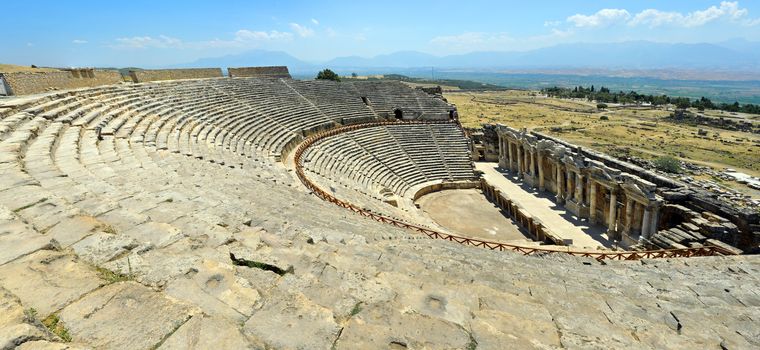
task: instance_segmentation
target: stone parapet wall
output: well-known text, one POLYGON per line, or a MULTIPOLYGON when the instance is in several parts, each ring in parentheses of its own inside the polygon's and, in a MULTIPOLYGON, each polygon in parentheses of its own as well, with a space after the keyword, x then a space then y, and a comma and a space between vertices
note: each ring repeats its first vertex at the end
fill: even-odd
POLYGON ((71 70, 66 70, 47 72, 26 72, 0 73, 0 75, 5 82, 8 95, 25 95, 46 92, 46 91, 70 89, 90 87, 120 83, 122 80, 122 76, 118 71, 106 70, 82 69, 73 69, 71 70))
POLYGON ((228 73, 230 77, 252 77, 275 78, 286 78, 290 80, 291 76, 286 66, 262 66, 260 67, 246 67, 228 68, 228 73))
POLYGON ((194 79, 211 78, 218 78, 223 76, 221 68, 190 68, 188 69, 170 69, 148 70, 144 70, 130 71, 130 76, 135 83, 170 80, 194 79))

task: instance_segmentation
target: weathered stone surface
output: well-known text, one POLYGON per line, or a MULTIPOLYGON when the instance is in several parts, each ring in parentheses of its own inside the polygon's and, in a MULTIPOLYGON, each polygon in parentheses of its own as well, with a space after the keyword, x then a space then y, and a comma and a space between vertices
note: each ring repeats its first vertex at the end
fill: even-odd
POLYGON ((232 319, 238 322, 248 319, 254 312, 254 308, 260 300, 259 292, 245 279, 236 276, 234 266, 227 264, 223 264, 213 261, 205 260, 188 273, 169 282, 165 292, 169 295, 201 307, 206 314, 232 319))
POLYGON ((42 250, 0 267, 0 284, 20 297, 24 305, 36 309, 40 316, 44 318, 105 283, 98 276, 94 268, 80 261, 73 255, 47 250, 42 250))
POLYGON ((34 231, 32 227, 20 221, 16 218, 6 209, 0 207, 0 248, 0 265, 4 264, 8 262, 33 252, 45 248, 53 248, 49 238, 34 231))
POLYGON ((18 298, 9 291, 0 286, 0 349, 12 349, 23 343, 36 340, 51 339, 50 335, 41 325, 31 318, 34 313, 29 309, 25 310, 18 298))
POLYGON ((162 247, 171 244, 184 237, 181 231, 169 224, 152 222, 148 222, 134 227, 127 231, 123 232, 124 235, 131 237, 140 242, 146 245, 152 245, 158 247, 162 247))
POLYGON ((53 342, 42 340, 35 341, 26 342, 15 348, 18 350, 81 350, 88 349, 90 348, 82 344, 70 343, 53 342))
POLYGON ((84 216, 76 216, 60 222, 49 230, 46 234, 57 241, 62 247, 67 247, 79 241, 83 238, 92 233, 98 228, 101 223, 92 217, 84 216))
POLYGON ((75 341, 81 341, 94 347, 106 349, 147 349, 157 345, 181 326, 196 313, 193 308, 168 298, 157 292, 133 282, 121 282, 106 286, 88 295, 63 309, 60 313, 61 320, 69 331, 75 341))
POLYGON ((122 256, 141 246, 135 239, 121 235, 99 231, 79 241, 72 246, 77 255, 86 261, 96 264, 101 264, 122 256))
POLYGON ((21 323, 9 326, 0 329, 0 349, 13 349, 17 346, 30 341, 46 339, 49 337, 47 333, 39 327, 26 323, 21 323))
POLYGON ((241 332, 238 325, 232 321, 228 320, 211 317, 200 314, 194 316, 169 337, 158 349, 165 350, 170 350, 174 349, 181 350, 189 350, 196 349, 200 350, 211 349, 250 349, 261 348, 250 345, 248 340, 241 332))
POLYGON ((301 294, 279 296, 271 299, 245 324, 244 332, 258 338, 270 347, 288 349, 325 349, 330 348, 340 332, 340 326, 335 322, 333 314, 330 310, 315 304, 301 294))
POLYGON ((121 81, 121 74, 115 71, 84 69, 90 71, 90 75, 82 76, 80 71, 75 75, 70 71, 29 72, 24 72, 4 73, 4 77, 11 88, 11 92, 15 95, 23 95, 39 93, 47 91, 52 88, 59 89, 66 89, 95 86, 107 84, 115 84, 121 81))
POLYGON ((466 349, 473 341, 467 331, 461 326, 444 320, 423 315, 411 310, 395 310, 384 307, 367 307, 350 320, 343 330, 336 344, 338 349, 372 348, 392 348, 393 344, 402 345, 411 349, 421 348, 466 349))

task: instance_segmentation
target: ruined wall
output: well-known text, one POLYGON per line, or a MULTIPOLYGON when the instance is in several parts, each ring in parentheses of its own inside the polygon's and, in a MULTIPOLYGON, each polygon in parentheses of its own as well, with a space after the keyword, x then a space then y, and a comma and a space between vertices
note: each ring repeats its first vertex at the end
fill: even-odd
POLYGON ((149 70, 130 71, 130 76, 135 83, 155 81, 172 80, 191 79, 212 78, 223 77, 221 68, 191 68, 189 69, 171 69, 149 70))
POLYGON ((546 139, 565 146, 569 148, 580 152, 584 156, 590 159, 598 161, 603 163, 607 166, 635 175, 655 184, 660 187, 674 188, 686 186, 684 184, 669 178, 662 176, 633 164, 617 159, 605 154, 585 149, 548 135, 533 131, 530 133, 540 139, 546 139))
MULTIPOLYGON (((495 128, 507 130, 529 141, 525 146, 535 147, 540 153, 542 143, 549 142, 564 147, 567 154, 575 154, 578 160, 622 174, 627 174, 650 183, 658 197, 662 197, 666 205, 680 205, 696 213, 701 217, 709 217, 713 220, 703 225, 700 220, 691 224, 698 229, 686 231, 682 228, 675 227, 676 237, 682 231, 686 232, 695 231, 710 239, 715 239, 754 253, 760 243, 760 213, 750 208, 739 207, 716 198, 712 193, 700 188, 692 187, 685 183, 640 167, 599 152, 588 150, 550 136, 525 130, 518 131, 502 125, 486 125, 482 129, 483 137, 480 138, 486 153, 492 150, 499 152, 499 139, 491 136, 495 128)), ((681 223, 681 219, 659 228, 673 230, 673 226, 681 223)), ((532 179, 530 175, 525 175, 525 182, 532 179)), ((506 165, 506 163, 500 166, 513 168, 514 164, 506 165)), ((638 183, 636 187, 643 188, 638 183)))
POLYGON ((677 110, 667 118, 670 121, 677 123, 682 123, 692 125, 704 125, 727 130, 738 131, 760 134, 760 123, 755 122, 748 120, 744 120, 736 118, 726 117, 713 117, 701 114, 695 114, 688 112, 677 110))
POLYGON ((230 77, 254 77, 277 78, 286 78, 291 79, 287 66, 262 66, 260 67, 248 67, 228 68, 228 73, 230 77))
POLYGON ((121 75, 118 71, 86 69, 76 69, 72 70, 67 70, 48 72, 26 72, 0 73, 6 85, 8 95, 23 95, 39 93, 53 90, 70 89, 115 84, 122 81, 121 75))

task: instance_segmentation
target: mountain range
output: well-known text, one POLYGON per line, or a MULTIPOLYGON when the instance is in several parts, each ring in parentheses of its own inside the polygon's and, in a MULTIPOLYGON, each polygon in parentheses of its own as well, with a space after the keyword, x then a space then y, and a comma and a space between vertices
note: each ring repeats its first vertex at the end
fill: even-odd
POLYGON ((322 68, 330 68, 339 72, 387 73, 418 69, 427 69, 463 71, 536 70, 657 70, 665 69, 746 72, 760 73, 760 43, 738 39, 717 43, 659 43, 644 41, 633 41, 617 43, 569 43, 527 51, 485 51, 462 54, 439 56, 416 51, 402 51, 371 57, 348 56, 335 58, 325 62, 310 62, 302 60, 280 51, 255 50, 235 55, 200 59, 177 67, 221 67, 287 65, 293 74, 311 74, 322 68))

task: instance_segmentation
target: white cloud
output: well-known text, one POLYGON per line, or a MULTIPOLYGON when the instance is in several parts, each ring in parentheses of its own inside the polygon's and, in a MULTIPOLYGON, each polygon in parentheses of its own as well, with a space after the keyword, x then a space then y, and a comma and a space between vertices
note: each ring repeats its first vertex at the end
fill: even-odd
POLYGON ((314 30, 305 26, 295 23, 290 23, 289 25, 292 30, 301 37, 310 37, 314 35, 314 30))
POLYGON ((186 42, 180 39, 174 38, 164 35, 159 35, 158 37, 146 36, 140 36, 116 39, 116 43, 109 47, 116 49, 145 49, 152 48, 165 49, 169 48, 174 49, 197 49, 220 48, 251 48, 262 42, 281 41, 288 41, 293 38, 293 34, 288 32, 282 32, 274 30, 270 31, 254 31, 245 29, 237 30, 231 39, 216 39, 204 41, 186 42))
POLYGON ((645 25, 651 28, 667 25, 671 25, 685 27, 696 27, 704 25, 717 20, 725 20, 733 22, 739 22, 745 25, 754 25, 760 23, 760 19, 749 19, 742 21, 748 14, 747 8, 740 8, 738 2, 734 2, 722 1, 719 6, 711 6, 703 10, 699 10, 684 14, 679 12, 667 12, 654 9, 646 9, 635 15, 628 23, 631 26, 645 25))
POLYGON ((594 14, 588 15, 576 14, 567 18, 567 22, 571 23, 577 27, 600 27, 626 21, 631 17, 630 13, 624 9, 602 9, 594 14))
POLYGON ((759 25, 760 23, 760 18, 755 18, 757 19, 750 20, 746 20, 743 24, 746 26, 752 26, 759 25))
POLYGON ((318 25, 320 24, 318 20, 313 18, 312 17, 311 21, 314 25, 318 25))
POLYGON ((235 34, 235 40, 239 41, 256 40, 279 40, 281 39, 288 40, 292 38, 292 34, 287 32, 272 31, 268 32, 262 31, 252 31, 244 29, 240 29, 235 34))
POLYGON ((562 21, 545 21, 544 24, 545 27, 556 27, 562 24, 562 21))
POLYGON ((29 47, 33 47, 34 45, 33 43, 29 42, 25 44, 27 45, 25 46, 29 47))
POLYGON ((117 38, 115 47, 119 48, 130 49, 162 48, 183 48, 183 43, 180 39, 174 38, 164 35, 159 35, 158 37, 144 36, 140 36, 121 38, 117 38))
POLYGON ((631 26, 646 25, 650 27, 656 27, 667 24, 677 23, 683 20, 683 15, 677 12, 666 12, 653 9, 646 9, 634 16, 627 24, 631 26))
POLYGON ((80 39, 76 39, 71 42, 74 44, 79 44, 77 45, 83 44, 87 44, 88 42, 88 41, 80 39))

